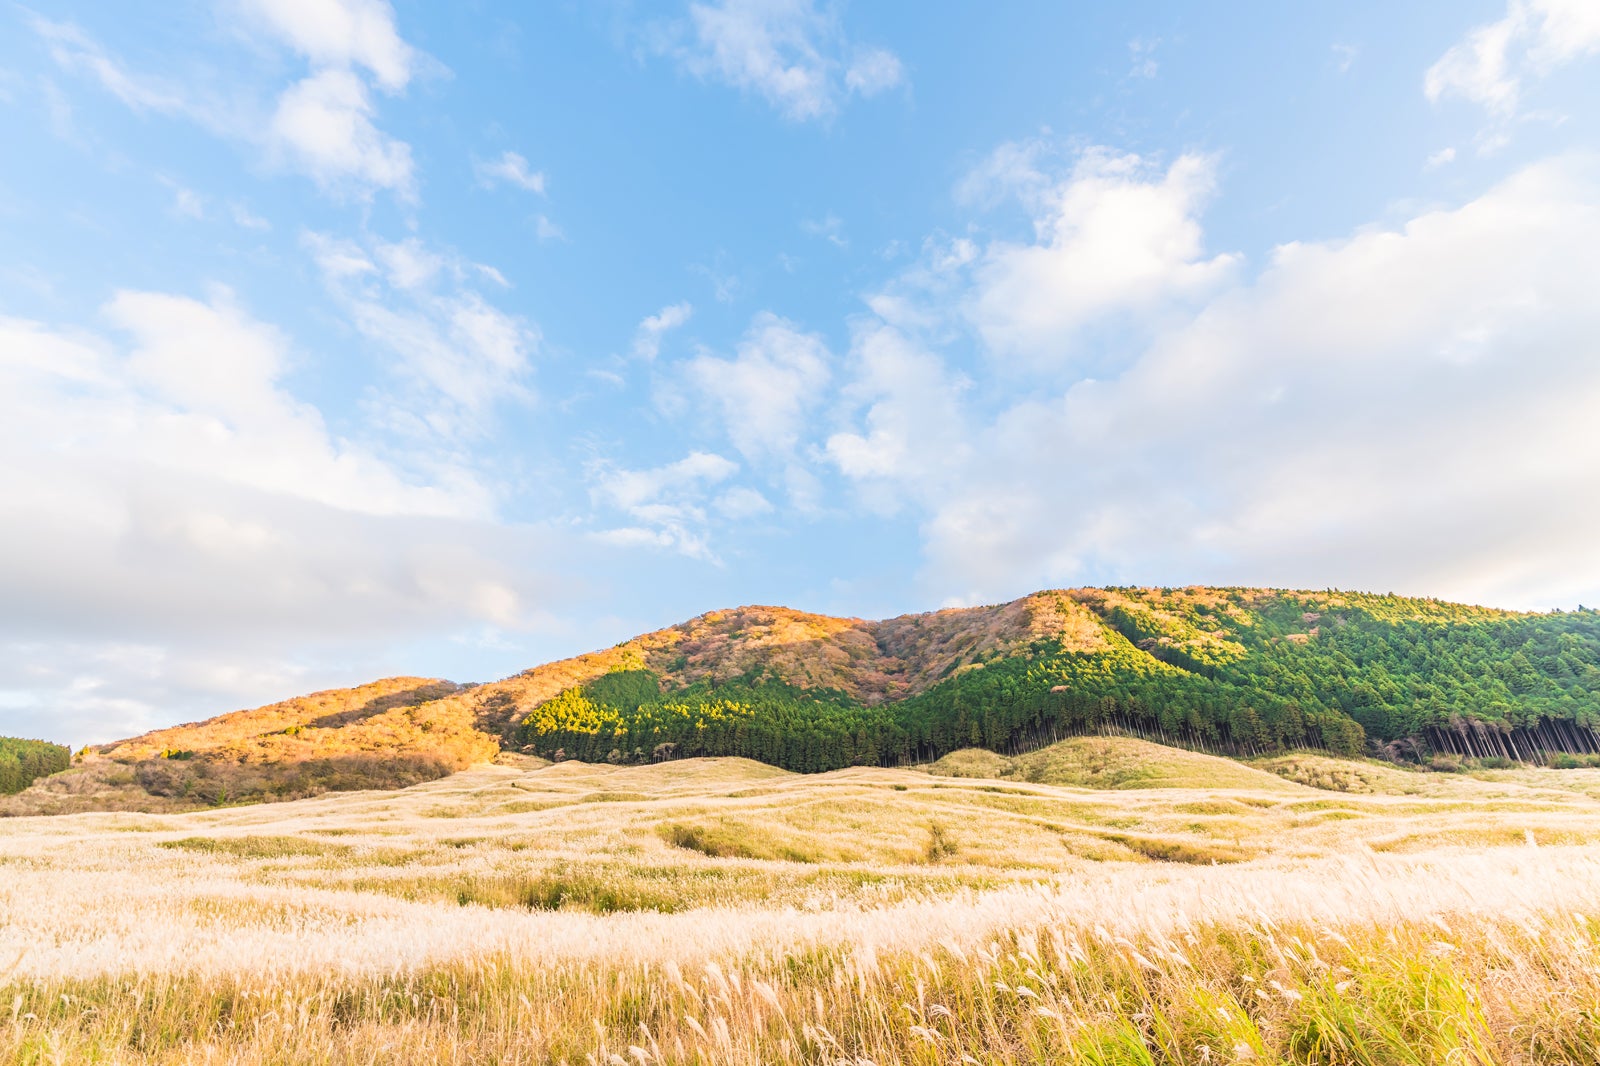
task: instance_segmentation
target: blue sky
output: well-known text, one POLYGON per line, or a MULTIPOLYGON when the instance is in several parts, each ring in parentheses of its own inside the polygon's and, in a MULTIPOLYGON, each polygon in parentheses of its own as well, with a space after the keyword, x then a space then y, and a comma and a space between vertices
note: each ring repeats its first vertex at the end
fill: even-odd
POLYGON ((1540 609, 1600 602, 1600 299, 1600 10, 1589 0, 1317 5, 946 5, 788 0, 443 5, 381 0, 199 0, 161 5, 37 3, 0 9, 0 732, 88 742, 389 673, 486 680, 723 606, 760 601, 861 617, 1003 600, 1049 585, 1210 583, 1367 588, 1540 609))

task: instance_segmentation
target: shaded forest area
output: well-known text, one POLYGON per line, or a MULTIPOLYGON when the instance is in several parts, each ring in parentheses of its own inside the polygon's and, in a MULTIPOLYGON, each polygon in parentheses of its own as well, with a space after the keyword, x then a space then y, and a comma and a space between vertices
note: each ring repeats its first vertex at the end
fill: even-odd
POLYGON ((856 765, 899 765, 930 761, 958 748, 979 747, 1014 754, 1073 735, 1113 730, 1238 757, 1305 747, 1418 762, 1436 753, 1542 762, 1554 753, 1600 753, 1600 612, 1589 610, 1528 615, 1389 596, 1264 594, 1251 590, 1151 591, 1094 602, 1106 639, 1097 650, 1067 649, 1058 641, 1038 640, 1019 653, 963 664, 930 688, 901 701, 868 706, 839 691, 798 688, 756 671, 736 678, 679 685, 672 677, 643 669, 622 670, 561 693, 524 717, 517 738, 526 750, 550 757, 634 762, 678 756, 738 755, 805 773, 856 765))

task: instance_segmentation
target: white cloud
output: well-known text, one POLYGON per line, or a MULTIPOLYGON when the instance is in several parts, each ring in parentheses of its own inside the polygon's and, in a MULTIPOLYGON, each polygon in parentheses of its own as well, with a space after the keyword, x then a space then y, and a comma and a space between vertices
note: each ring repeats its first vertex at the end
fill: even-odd
POLYGON ((841 431, 827 438, 825 453, 842 474, 869 489, 862 501, 877 510, 893 510, 906 494, 930 506, 951 487, 948 480, 964 469, 970 448, 967 441, 969 420, 961 400, 966 384, 952 375, 937 355, 908 337, 903 330, 879 321, 864 323, 857 329, 850 352, 855 375, 843 394, 849 407, 862 411, 863 431, 841 431))
POLYGON ((1446 147, 1430 154, 1425 161, 1425 169, 1432 169, 1450 164, 1455 161, 1457 154, 1455 147, 1446 147))
POLYGON ((668 47, 691 73, 761 95, 789 119, 800 121, 823 119, 835 114, 848 95, 873 96, 904 82, 904 72, 899 58, 882 47, 860 47, 847 40, 835 16, 812 0, 722 0, 690 4, 688 32, 693 41, 668 47))
POLYGON ((659 312, 642 320, 635 333, 632 348, 633 357, 652 361, 658 356, 664 334, 681 327, 689 321, 693 308, 689 302, 685 301, 663 307, 659 312))
POLYGON ((1135 38, 1129 42, 1128 47, 1131 65, 1128 76, 1133 78, 1154 79, 1159 74, 1159 64, 1154 55, 1161 43, 1160 39, 1135 38))
POLYGON ((383 265, 390 285, 397 289, 413 290, 432 285, 446 265, 445 257, 429 249, 417 237, 398 242, 376 242, 374 248, 375 256, 383 265))
POLYGON ((161 183, 166 186, 173 195, 172 212, 196 220, 203 220, 206 216, 205 200, 200 194, 176 181, 166 178, 161 178, 161 183))
POLYGON ((823 238, 841 249, 848 249, 850 240, 844 235, 843 221, 836 215, 830 213, 820 220, 809 219, 801 221, 801 229, 809 235, 823 238))
POLYGON ((318 68, 365 68, 385 91, 394 92, 404 88, 412 77, 417 58, 415 51, 399 36, 392 7, 383 0, 237 0, 247 18, 271 32, 318 68))
POLYGON ((379 0, 239 0, 245 18, 268 26, 276 35, 312 61, 312 73, 288 86, 266 110, 232 101, 224 103, 171 80, 132 73, 75 25, 34 18, 30 22, 62 69, 91 76, 132 110, 184 118, 223 138, 253 145, 272 161, 310 176, 323 190, 337 196, 365 196, 384 188, 404 202, 417 199, 411 146, 379 130, 369 84, 357 69, 368 70, 385 91, 399 91, 409 81, 417 55, 395 33, 392 10, 379 0))
POLYGON ((394 243, 370 239, 365 246, 309 232, 303 241, 324 274, 329 291, 346 311, 353 326, 391 358, 391 368, 411 385, 411 393, 384 397, 394 427, 452 438, 478 437, 487 431, 491 409, 502 401, 527 401, 532 355, 539 343, 538 331, 529 323, 496 308, 468 282, 482 270, 428 248, 415 239, 394 243))
POLYGON ((269 125, 268 142, 273 152, 313 178, 324 190, 339 193, 365 193, 375 188, 389 189, 401 200, 415 200, 416 190, 410 146, 381 132, 372 121, 374 110, 366 84, 356 75, 345 70, 327 69, 303 79, 282 93, 269 125))
POLYGON ((1508 48, 1524 31, 1524 15, 1520 5, 1514 5, 1505 19, 1476 28, 1462 41, 1451 47, 1425 74, 1424 86, 1427 97, 1434 102, 1448 95, 1459 96, 1477 103, 1496 114, 1507 115, 1515 111, 1519 88, 1518 79, 1511 73, 1508 48))
POLYGON ((869 97, 900 85, 904 80, 903 64, 895 54, 883 48, 870 48, 859 51, 853 58, 845 74, 844 82, 847 89, 864 97, 869 97))
POLYGON ((533 171, 525 158, 516 152, 505 151, 499 159, 492 161, 475 161, 474 171, 481 186, 491 188, 500 183, 507 183, 529 192, 541 195, 545 194, 546 178, 542 171, 533 171))
MULTIPOLYGON (((674 463, 644 470, 620 468, 609 464, 598 464, 590 469, 591 496, 596 503, 622 512, 633 524, 604 530, 595 535, 603 542, 626 547, 654 547, 674 550, 694 558, 714 560, 707 539, 708 518, 704 505, 709 492, 738 472, 738 464, 713 453, 695 452, 674 463)), ((749 498, 733 496, 735 511, 741 502, 748 508, 749 498)), ((724 493, 718 503, 727 501, 732 493, 724 493)))
POLYGON ((271 230, 271 224, 265 219, 254 214, 244 204, 236 202, 230 205, 230 212, 235 224, 243 228, 262 232, 271 230))
POLYGON ((535 220, 535 232, 537 237, 541 242, 558 241, 563 241, 567 238, 562 228, 544 214, 539 214, 535 220))
MULTIPOLYGON (((17 320, 0 321, 0 373, 5 379, 4 455, 7 559, 36 563, 49 558, 67 570, 74 556, 87 568, 118 569, 112 545, 143 537, 148 548, 176 547, 228 561, 271 551, 292 536, 271 518, 248 514, 251 503, 379 516, 482 517, 489 499, 470 477, 458 473, 450 484, 414 484, 373 454, 330 435, 316 410, 294 400, 278 385, 287 363, 287 342, 273 330, 251 320, 219 293, 210 303, 155 293, 121 293, 105 307, 106 317, 133 341, 123 350, 98 337, 53 331, 41 324, 17 320)), ((121 582, 154 583, 157 577, 124 572, 121 582)), ((45 575, 11 572, 11 582, 31 583, 45 575)), ((151 588, 152 605, 168 599, 151 588)))
POLYGON ((774 507, 761 492, 751 488, 739 486, 731 489, 717 497, 713 504, 714 509, 720 514, 732 520, 741 520, 772 512, 774 507))
POLYGON ((1229 277, 1236 261, 1231 255, 1205 257, 1198 213, 1213 194, 1215 165, 1207 156, 1183 155, 1162 173, 1138 157, 1095 148, 1081 153, 1067 173, 1056 177, 1038 169, 1039 147, 1010 145, 1001 149, 962 189, 965 196, 982 199, 1009 190, 1033 213, 1034 239, 1026 243, 999 241, 989 244, 974 267, 974 286, 967 303, 967 313, 991 352, 1049 366, 1072 360, 1074 336, 1090 322, 1116 312, 1153 310, 1170 301, 1201 296, 1229 277))
POLYGON ((684 370, 689 383, 715 411, 736 448, 751 461, 791 460, 806 428, 805 418, 822 396, 831 376, 831 356, 819 335, 801 332, 790 322, 765 311, 756 317, 731 360, 703 354, 687 362, 684 370))
POLYGON ((205 301, 163 293, 121 292, 102 309, 108 330, 86 333, 19 319, 0 319, 0 600, 7 604, 0 621, 0 732, 16 729, 77 740, 102 739, 315 687, 395 668, 381 648, 464 627, 524 628, 532 623, 561 584, 527 562, 529 552, 554 561, 565 543, 540 528, 508 526, 495 517, 495 490, 461 463, 436 459, 421 473, 369 444, 335 435, 318 410, 293 396, 284 385, 295 356, 286 336, 247 315, 221 290, 205 301))
POLYGON ((1570 604, 1600 591, 1600 498, 1580 487, 1600 484, 1600 436, 1592 432, 1593 411, 1600 410, 1600 311, 1587 280, 1600 274, 1600 159, 1572 156, 1532 166, 1460 208, 1429 211, 1397 229, 1367 228, 1344 240, 1283 245, 1255 281, 1229 284, 1193 315, 1169 324, 1113 377, 1080 380, 1061 393, 1010 401, 983 419, 975 405, 893 396, 948 374, 939 362, 880 327, 864 335, 906 366, 885 375, 879 353, 854 387, 874 397, 865 432, 835 435, 828 451, 842 471, 865 486, 886 482, 925 507, 929 576, 944 591, 983 600, 1050 583, 1226 583, 1388 589, 1510 605, 1570 604), (969 425, 950 446, 925 439, 966 416, 969 425))
POLYGON ((1474 28, 1429 68, 1424 79, 1424 91, 1431 102, 1453 96, 1477 103, 1501 121, 1516 115, 1525 80, 1544 76, 1561 65, 1600 52, 1600 9, 1590 0, 1510 0, 1503 18, 1474 28))
POLYGON ((1537 38, 1531 49, 1531 57, 1535 63, 1547 69, 1583 57, 1600 54, 1600 9, 1590 0, 1531 0, 1530 6, 1538 25, 1537 38))

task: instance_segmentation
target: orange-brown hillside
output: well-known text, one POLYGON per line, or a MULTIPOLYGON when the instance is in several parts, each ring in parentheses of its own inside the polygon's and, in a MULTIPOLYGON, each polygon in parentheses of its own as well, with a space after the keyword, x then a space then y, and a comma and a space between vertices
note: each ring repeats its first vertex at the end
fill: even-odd
MULTIPOLYGON (((1522 718, 1583 717, 1567 708, 1579 686, 1600 687, 1600 650, 1589 659, 1596 623, 1590 615, 1536 616, 1415 599, 1354 593, 1192 587, 1181 589, 1080 589, 1043 591, 1001 605, 943 610, 875 621, 810 614, 782 607, 748 606, 708 613, 592 653, 541 665, 502 680, 475 686, 404 676, 310 695, 151 733, 86 752, 77 765, 0 802, 0 814, 85 809, 174 809, 412 783, 494 758, 506 747, 529 742, 518 728, 537 706, 611 673, 636 670, 668 692, 707 681, 765 678, 799 689, 825 691, 867 710, 918 696, 949 678, 964 686, 997 661, 1055 655, 1053 670, 1093 659, 1088 681, 1115 702, 1115 677, 1171 679, 1158 704, 1196 697, 1206 710, 1296 700, 1305 714, 1341 715, 1335 703, 1314 704, 1321 683, 1334 695, 1363 680, 1340 675, 1349 656, 1320 654, 1324 630, 1360 629, 1368 653, 1386 656, 1389 681, 1360 695, 1389 702, 1382 713, 1404 716, 1416 702, 1401 682, 1438 692, 1441 679, 1495 707, 1527 702, 1522 718), (1473 637, 1421 662, 1417 627, 1503 627, 1496 644, 1473 637), (1221 676, 1233 695, 1194 688, 1221 676), (1485 670, 1505 689, 1483 696, 1485 670), (1264 689, 1282 679, 1290 695, 1264 689)), ((1492 743, 1463 734, 1460 745, 1465 756, 1546 743, 1543 735, 1492 743)), ((1584 737, 1557 732, 1548 737, 1559 750, 1567 739, 1584 737)), ((954 708, 964 738, 976 727, 954 708)), ((1072 687, 1048 680, 1050 695, 1072 687)))
POLYGON ((1042 592, 1000 606, 944 610, 877 621, 823 616, 780 607, 751 606, 715 611, 592 653, 539 666, 500 681, 467 687, 436 679, 398 677, 310 695, 160 730, 93 749, 71 770, 40 781, 19 795, 0 800, 0 813, 54 813, 87 809, 186 809, 221 803, 297 797, 336 788, 389 787, 437 776, 495 756, 521 719, 545 700, 616 670, 651 669, 670 687, 761 672, 799 688, 836 690, 864 703, 876 704, 916 694, 964 664, 1014 651, 1042 638, 1058 639, 1087 651, 1105 643, 1104 626, 1073 592, 1042 592))

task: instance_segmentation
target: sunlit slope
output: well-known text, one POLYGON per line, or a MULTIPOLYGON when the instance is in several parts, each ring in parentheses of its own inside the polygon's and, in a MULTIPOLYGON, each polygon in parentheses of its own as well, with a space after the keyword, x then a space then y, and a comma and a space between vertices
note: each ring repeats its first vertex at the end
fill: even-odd
MULTIPOLYGON (((990 778, 1093 789, 1136 789, 1149 788, 1282 790, 1288 786, 1285 778, 1228 758, 1159 745, 1128 736, 1074 737, 1016 757, 1001 756, 983 749, 964 749, 948 754, 928 767, 934 775, 968 778, 990 778)), ((1350 765, 1341 760, 1329 759, 1335 765, 1350 765)))
POLYGON ((72 769, 40 780, 17 796, 0 801, 0 813, 63 813, 75 810, 177 810, 267 799, 287 799, 332 790, 395 787, 435 778, 492 757, 499 748, 458 705, 440 698, 459 691, 459 686, 440 680, 400 677, 342 690, 331 690, 146 734, 84 753, 72 769))
POLYGON ((808 773, 843 766, 927 762, 968 746, 1011 754, 1108 727, 1194 748, 1251 757, 1304 746, 1355 756, 1382 742, 1400 759, 1438 752, 1536 762, 1550 751, 1600 752, 1600 612, 1523 614, 1423 600, 1359 594, 1192 588, 1050 591, 1006 604, 872 622, 825 620, 764 607, 717 613, 686 627, 625 644, 588 663, 588 681, 564 664, 558 693, 547 667, 501 684, 496 697, 509 740, 540 755, 636 761, 657 757, 659 744, 675 755, 743 755, 808 773))
POLYGON ((511 751, 547 759, 636 764, 695 756, 740 756, 798 772, 929 763, 974 746, 1016 758, 1069 737, 1120 732, 1203 751, 1255 759, 1305 747, 1348 756, 1381 752, 1404 762, 1440 753, 1538 763, 1551 752, 1600 753, 1600 612, 1524 614, 1424 600, 1353 593, 1188 588, 1052 590, 996 606, 944 610, 878 621, 820 616, 777 607, 745 607, 707 614, 590 654, 539 666, 504 680, 470 687, 407 677, 306 697, 101 747, 81 769, 38 783, 0 811, 49 811, 140 805, 173 809, 415 781, 511 751))

